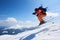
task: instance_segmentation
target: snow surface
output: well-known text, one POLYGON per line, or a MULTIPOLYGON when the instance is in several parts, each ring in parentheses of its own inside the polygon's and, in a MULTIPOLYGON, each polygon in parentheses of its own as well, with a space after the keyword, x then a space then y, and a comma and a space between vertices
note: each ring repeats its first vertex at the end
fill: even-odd
MULTIPOLYGON (((6 34, 3 35, 2 33, 0 36, 0 40, 60 40, 60 23, 53 23, 53 25, 50 21, 50 23, 47 23, 42 25, 38 27, 36 25, 36 27, 31 29, 30 27, 30 29, 26 28, 28 29, 24 28, 26 29, 21 29, 22 32, 20 32, 20 31, 17 33, 13 35, 7 33, 10 31, 7 31, 7 29, 4 29, 5 31, 2 32, 6 34), (22 31, 22 30, 23 30, 24 31, 22 31)), ((14 33, 15 33, 16 30, 15 28, 15 31, 11 32, 14 33)), ((19 30, 20 30, 20 29, 19 28, 19 30)), ((18 31, 18 30, 17 29, 17 31, 18 31)))

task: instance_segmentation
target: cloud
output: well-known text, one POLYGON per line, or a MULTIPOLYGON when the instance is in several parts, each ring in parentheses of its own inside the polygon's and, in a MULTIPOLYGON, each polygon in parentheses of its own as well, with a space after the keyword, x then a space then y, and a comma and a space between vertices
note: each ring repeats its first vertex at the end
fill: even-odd
POLYGON ((47 16, 49 16, 56 17, 60 15, 58 13, 48 12, 47 11, 47 16))
POLYGON ((18 21, 14 18, 7 18, 6 21, 11 22, 16 22, 18 21))
POLYGON ((22 28, 27 28, 34 27, 39 23, 37 22, 33 22, 28 20, 26 21, 19 21, 14 25, 9 28, 17 28, 21 29, 22 28))
POLYGON ((38 24, 38 22, 34 22, 29 20, 25 21, 20 21, 22 20, 19 21, 15 19, 17 18, 10 17, 10 18, 5 19, 7 20, 0 20, 0 26, 5 26, 11 28, 15 28, 15 29, 19 28, 19 29, 23 28, 27 28, 34 27, 38 24))
POLYGON ((14 18, 8 18, 4 20, 0 20, 0 26, 11 26, 16 24, 17 22, 18 21, 14 18))
POLYGON ((50 12, 46 12, 47 16, 43 18, 45 21, 51 20, 52 21, 51 19, 57 19, 60 15, 59 13, 50 12))

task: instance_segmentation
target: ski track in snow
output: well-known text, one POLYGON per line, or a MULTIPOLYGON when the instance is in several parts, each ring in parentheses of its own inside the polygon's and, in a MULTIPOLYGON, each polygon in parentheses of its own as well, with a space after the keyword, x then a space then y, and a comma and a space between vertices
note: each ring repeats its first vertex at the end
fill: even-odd
MULTIPOLYGON (((38 27, 26 29, 24 29, 21 33, 18 29, 18 33, 17 33, 14 35, 9 35, 11 34, 7 35, 9 34, 2 35, 0 36, 0 40, 60 40, 60 24, 58 23, 53 23, 55 24, 49 23, 45 23, 47 24, 44 24, 38 27)), ((3 31, 3 33, 4 33, 4 32, 3 31)))

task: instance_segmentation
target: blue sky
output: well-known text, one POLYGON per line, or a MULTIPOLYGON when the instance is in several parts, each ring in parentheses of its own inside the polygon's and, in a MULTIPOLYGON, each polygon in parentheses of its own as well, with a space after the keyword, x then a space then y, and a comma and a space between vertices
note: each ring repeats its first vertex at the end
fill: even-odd
POLYGON ((34 8, 38 7, 42 4, 44 7, 48 7, 48 11, 51 12, 55 12, 60 13, 60 0, 0 0, 0 19, 5 19, 9 17, 13 17, 17 19, 18 20, 33 20, 37 17, 32 15, 32 14, 34 10, 34 8))

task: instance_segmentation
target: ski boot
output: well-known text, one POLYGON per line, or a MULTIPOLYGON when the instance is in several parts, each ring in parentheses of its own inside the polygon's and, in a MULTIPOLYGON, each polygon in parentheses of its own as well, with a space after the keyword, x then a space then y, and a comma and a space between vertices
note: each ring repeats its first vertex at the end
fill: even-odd
POLYGON ((43 20, 42 20, 39 25, 39 26, 45 23, 47 23, 43 20))

